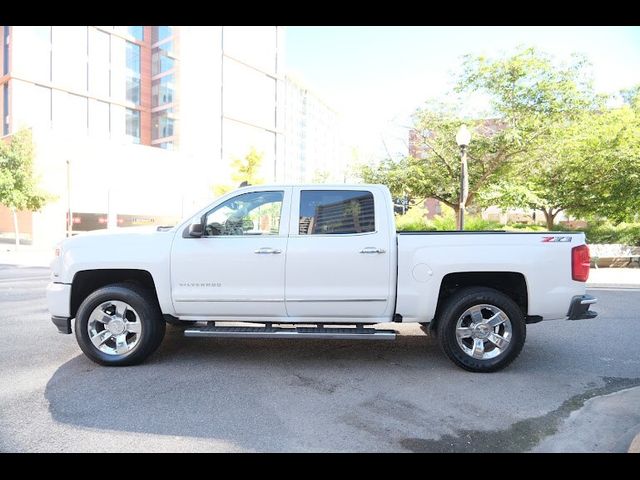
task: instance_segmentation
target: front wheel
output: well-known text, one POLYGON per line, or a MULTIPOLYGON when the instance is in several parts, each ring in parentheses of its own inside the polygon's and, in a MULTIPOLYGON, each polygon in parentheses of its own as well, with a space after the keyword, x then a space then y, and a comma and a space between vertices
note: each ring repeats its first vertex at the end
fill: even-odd
POLYGON ((83 352, 93 361, 102 365, 115 366, 133 365, 140 363, 155 351, 160 344, 165 334, 165 323, 156 301, 149 292, 135 285, 127 284, 116 284, 103 287, 93 292, 83 301, 78 310, 75 322, 75 332, 78 343, 83 352))
POLYGON ((459 366, 467 370, 477 372, 492 372, 505 368, 518 356, 524 346, 526 335, 526 324, 524 315, 519 306, 509 297, 493 288, 473 287, 460 290, 449 298, 440 316, 437 329, 440 346, 446 355, 459 366))

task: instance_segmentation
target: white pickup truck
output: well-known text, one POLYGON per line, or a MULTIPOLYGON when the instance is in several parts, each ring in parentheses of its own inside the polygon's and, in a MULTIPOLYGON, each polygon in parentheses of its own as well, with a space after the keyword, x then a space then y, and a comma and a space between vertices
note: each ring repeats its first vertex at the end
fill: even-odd
POLYGON ((556 319, 585 319, 597 316, 589 307, 597 300, 584 292, 589 270, 589 251, 583 233, 427 232, 396 233, 391 194, 383 185, 313 185, 305 186, 249 186, 227 194, 176 227, 118 229, 82 234, 65 240, 57 247, 46 295, 53 322, 61 333, 71 334, 71 320, 75 318, 75 334, 80 347, 89 358, 103 365, 131 365, 141 362, 158 348, 164 336, 166 323, 185 326, 185 336, 206 337, 352 339, 393 340, 397 332, 391 328, 372 328, 373 324, 418 323, 436 334, 444 353, 461 368, 481 372, 500 370, 514 360, 524 346, 527 324, 556 319))

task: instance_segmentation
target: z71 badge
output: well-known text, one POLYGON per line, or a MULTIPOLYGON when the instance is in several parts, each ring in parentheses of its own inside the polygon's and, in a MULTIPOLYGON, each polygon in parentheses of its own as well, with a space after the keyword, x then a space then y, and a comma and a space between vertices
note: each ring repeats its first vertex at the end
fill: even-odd
POLYGON ((541 242, 546 243, 550 243, 567 242, 571 242, 572 238, 571 236, 547 236, 542 238, 541 242))

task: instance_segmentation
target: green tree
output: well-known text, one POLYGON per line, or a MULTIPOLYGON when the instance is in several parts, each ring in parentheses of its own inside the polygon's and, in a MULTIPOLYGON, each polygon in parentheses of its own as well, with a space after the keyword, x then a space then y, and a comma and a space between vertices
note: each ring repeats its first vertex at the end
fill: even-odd
POLYGON ((233 185, 219 185, 214 187, 214 193, 219 196, 224 194, 238 187, 241 183, 246 182, 250 185, 256 185, 264 183, 264 179, 260 175, 260 171, 264 154, 262 152, 258 152, 256 148, 252 146, 247 154, 242 158, 234 158, 231 163, 231 167, 233 171, 231 178, 235 184, 233 185))
POLYGON ((471 118, 462 116, 459 105, 430 102, 416 111, 413 118, 414 142, 418 154, 396 162, 387 159, 378 170, 368 167, 363 168, 362 175, 365 181, 375 181, 388 184, 395 196, 407 194, 415 201, 430 197, 438 199, 458 212, 460 164, 460 153, 454 139, 458 129, 463 123, 468 125, 474 134, 468 152, 469 191, 465 208, 477 203, 479 195, 499 182, 512 177, 517 171, 517 163, 524 160, 523 154, 535 150, 545 143, 557 122, 569 121, 594 102, 594 96, 585 70, 586 62, 576 56, 569 65, 558 65, 552 58, 531 48, 521 49, 511 56, 493 59, 469 56, 464 57, 461 74, 450 97, 460 94, 481 95, 490 100, 491 112, 471 118))
POLYGON ((17 211, 23 210, 36 211, 41 209, 50 198, 47 194, 39 189, 37 185, 37 180, 33 172, 33 162, 34 150, 31 131, 27 129, 22 129, 17 132, 6 142, 0 141, 0 203, 6 206, 12 211, 14 227, 16 248, 19 246, 19 229, 17 211))
POLYGON ((607 109, 602 101, 598 109, 585 110, 570 121, 556 122, 542 145, 524 155, 510 181, 500 181, 491 190, 484 192, 482 203, 498 205, 504 207, 524 207, 541 210, 545 216, 547 228, 551 229, 558 213, 563 210, 575 216, 590 217, 597 216, 619 221, 632 218, 638 211, 640 200, 640 105, 637 88, 626 91, 626 106, 607 109))

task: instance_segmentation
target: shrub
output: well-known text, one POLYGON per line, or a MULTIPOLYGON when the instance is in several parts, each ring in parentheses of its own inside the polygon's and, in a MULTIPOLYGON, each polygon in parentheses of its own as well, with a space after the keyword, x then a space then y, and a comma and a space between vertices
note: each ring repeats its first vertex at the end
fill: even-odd
POLYGON ((504 230, 504 227, 498 222, 490 220, 485 220, 478 216, 472 216, 466 217, 465 215, 465 230, 475 231, 488 230, 504 230))
POLYGON ((419 231, 432 230, 434 229, 428 220, 425 219, 426 209, 419 205, 412 207, 403 215, 395 215, 396 227, 398 231, 419 231))
POLYGON ((432 221, 433 225, 433 229, 437 231, 452 231, 456 230, 456 225, 455 212, 452 210, 447 210, 441 215, 436 215, 432 221))
POLYGON ((608 222, 593 222, 584 230, 588 243, 597 244, 622 244, 632 246, 640 246, 640 223, 622 223, 615 225, 608 222))
MULTIPOLYGON (((615 225, 607 221, 591 220, 586 228, 578 229, 573 229, 560 225, 554 225, 554 231, 580 231, 585 233, 588 244, 622 244, 632 246, 640 246, 640 223, 622 223, 615 225)), ((455 213, 450 209, 445 209, 442 215, 438 215, 432 220, 425 219, 426 210, 420 206, 416 206, 409 209, 405 215, 396 215, 396 226, 398 231, 456 231, 456 222, 455 213)), ((541 225, 517 223, 502 225, 497 221, 485 220, 478 216, 467 215, 465 219, 465 230, 471 231, 486 230, 502 230, 520 232, 532 232, 547 231, 546 227, 541 225)))

